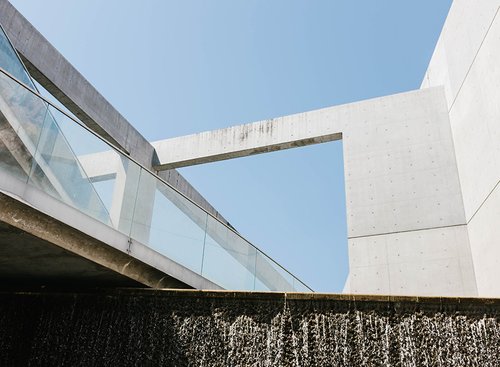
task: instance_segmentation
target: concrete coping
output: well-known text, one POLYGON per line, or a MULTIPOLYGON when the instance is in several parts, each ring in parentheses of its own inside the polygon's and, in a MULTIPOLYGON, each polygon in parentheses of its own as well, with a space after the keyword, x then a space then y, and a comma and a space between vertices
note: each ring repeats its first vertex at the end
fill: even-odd
POLYGON ((88 289, 81 292, 74 292, 74 290, 60 290, 48 289, 44 290, 12 291, 0 290, 0 296, 8 294, 13 295, 42 297, 46 296, 95 297, 107 297, 126 298, 131 297, 160 298, 169 299, 176 298, 180 300, 189 301, 194 298, 201 301, 213 302, 226 301, 244 301, 248 304, 259 302, 268 302, 272 304, 289 302, 294 305, 303 304, 316 305, 333 309, 356 311, 385 311, 391 313, 420 312, 427 313, 444 312, 448 313, 453 312, 472 314, 500 314, 500 298, 444 297, 430 297, 375 295, 363 295, 316 293, 263 292, 211 290, 157 289, 115 288, 117 289, 88 289))

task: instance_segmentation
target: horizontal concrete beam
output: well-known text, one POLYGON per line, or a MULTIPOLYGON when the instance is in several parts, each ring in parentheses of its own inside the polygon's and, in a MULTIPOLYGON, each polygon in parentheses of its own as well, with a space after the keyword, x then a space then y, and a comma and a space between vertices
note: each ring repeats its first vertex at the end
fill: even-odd
MULTIPOLYGON (((360 115, 350 113, 354 110, 361 111, 370 108, 370 114, 362 115, 362 119, 369 119, 372 115, 376 119, 383 115, 390 116, 394 113, 387 110, 387 106, 394 103, 395 95, 342 105, 246 124, 210 131, 152 142, 157 155, 157 161, 153 168, 159 171, 235 158, 327 142, 342 139, 342 134, 351 130, 350 126, 360 122, 360 115)), ((405 99, 412 98, 416 101, 420 100, 422 92, 414 91, 405 94, 405 99)), ((393 111, 399 111, 397 104, 393 111)), ((355 131, 356 135, 363 132, 355 131)))
MULTIPOLYGON (((360 123, 360 115, 351 113, 352 110, 363 111, 369 107, 371 116, 367 114, 361 116, 365 120, 372 116, 376 119, 383 115, 389 116, 394 113, 387 110, 387 106, 394 103, 395 95, 385 97, 326 108, 227 128, 153 142, 158 160, 153 168, 159 171, 193 165, 218 161, 298 147, 338 140, 342 138, 342 133, 352 130, 351 125, 360 123)), ((421 99, 421 93, 415 92, 405 93, 405 99, 412 98, 416 101, 421 99)), ((393 109, 399 112, 398 105, 393 109)), ((362 131, 354 131, 360 135, 362 131)))
MULTIPOLYGON (((5 224, 22 235, 18 236, 16 245, 20 247, 37 247, 49 255, 44 258, 46 268, 38 268, 36 253, 27 253, 20 257, 16 257, 14 264, 3 264, 2 273, 9 273, 13 282, 17 279, 23 280, 29 284, 37 281, 36 277, 45 274, 57 273, 64 274, 69 279, 76 277, 78 281, 83 282, 87 278, 97 277, 93 286, 99 286, 99 274, 107 271, 109 279, 124 277, 149 287, 174 287, 189 288, 190 286, 114 247, 106 244, 65 224, 26 204, 0 191, 0 223, 4 223, 1 232, 2 238, 6 236, 5 229, 5 224), (69 257, 73 258, 72 263, 86 270, 85 274, 78 273, 73 276, 72 269, 64 269, 69 257), (94 266, 82 266, 94 262, 94 266)), ((52 279, 48 276, 49 285, 56 281, 64 283, 66 279, 52 279)))
POLYGON ((158 161, 153 168, 159 171, 235 158, 327 142, 341 139, 342 135, 340 131, 336 131, 331 124, 318 123, 307 119, 307 113, 294 115, 216 130, 158 141, 152 143, 156 151, 158 161))
POLYGON ((117 169, 120 159, 120 155, 112 150, 101 152, 77 156, 79 162, 89 179, 93 182, 105 181, 114 178, 117 173, 117 169))

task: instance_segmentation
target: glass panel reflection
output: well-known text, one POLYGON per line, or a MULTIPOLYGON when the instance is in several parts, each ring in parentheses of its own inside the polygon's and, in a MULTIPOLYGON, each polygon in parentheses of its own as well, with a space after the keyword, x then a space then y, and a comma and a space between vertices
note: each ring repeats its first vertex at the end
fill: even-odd
POLYGON ((56 118, 63 124, 67 124, 72 127, 73 139, 81 144, 85 142, 85 137, 89 138, 88 132, 71 121, 64 115, 51 106, 44 122, 42 132, 37 147, 35 159, 30 177, 30 183, 38 188, 89 215, 105 223, 110 223, 110 217, 102 201, 80 163, 69 142, 57 123, 56 118))
POLYGON ((33 159, 42 129, 47 118, 48 110, 48 105, 26 89, 0 72, 0 168, 14 176, 26 182, 27 178, 31 171, 33 159))
POLYGON ((134 218, 132 226, 131 237, 143 243, 147 244, 152 248, 191 270, 200 273, 201 269, 207 214, 147 171, 142 169, 138 192, 136 206, 134 210, 134 218))
POLYGON ((294 291, 293 283, 294 277, 289 273, 264 254, 260 252, 258 252, 256 260, 256 269, 255 267, 256 283, 255 290, 264 291, 294 291))
POLYGON ((202 275, 218 284, 222 284, 229 289, 240 290, 254 289, 255 277, 255 263, 257 254, 257 250, 242 238, 214 218, 209 215, 207 225, 207 231, 203 261, 202 275))

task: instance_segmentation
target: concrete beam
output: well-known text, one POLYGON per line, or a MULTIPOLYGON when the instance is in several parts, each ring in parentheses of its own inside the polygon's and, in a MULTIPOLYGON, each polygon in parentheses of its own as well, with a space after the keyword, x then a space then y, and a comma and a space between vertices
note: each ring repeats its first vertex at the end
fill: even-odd
POLYGON ((93 182, 106 181, 115 178, 120 167, 121 162, 120 157, 116 152, 112 150, 107 151, 82 155, 77 157, 88 178, 93 182))
POLYGON ((158 176, 160 177, 184 195, 189 198, 215 217, 229 226, 233 228, 229 221, 222 216, 194 187, 177 171, 177 170, 173 169, 174 170, 157 171, 158 176))
MULTIPOLYGON (((85 281, 86 277, 96 277, 94 286, 99 286, 98 269, 109 274, 120 275, 150 287, 178 287, 185 288, 189 286, 157 269, 138 260, 92 237, 80 232, 74 228, 56 220, 32 207, 5 194, 0 191, 0 217, 2 240, 9 233, 22 233, 17 240, 17 246, 22 249, 26 245, 33 248, 37 247, 48 255, 43 259, 48 266, 40 269, 40 275, 33 269, 38 269, 36 253, 26 253, 21 257, 14 257, 18 260, 10 266, 3 264, 2 273, 9 273, 12 280, 21 279, 28 283, 37 282, 36 277, 47 273, 46 280, 51 284, 65 281, 65 279, 51 279, 50 274, 55 273, 64 274, 64 277, 73 278, 71 269, 63 269, 68 262, 67 258, 71 257, 73 264, 94 263, 94 269, 87 266, 85 275, 78 273, 82 277, 81 282, 85 281)), ((16 247, 5 243, 2 247, 7 246, 16 247)))
POLYGON ((382 97, 233 127, 155 142, 159 161, 155 168, 160 169, 219 160, 329 141, 342 138, 344 142, 344 152, 347 204, 349 237, 355 237, 464 224, 465 221, 446 103, 442 88, 431 88, 382 97), (401 212, 408 212, 404 217, 396 216, 401 212), (389 185, 395 185, 393 190, 388 190, 389 185), (424 207, 422 203, 428 203, 428 208, 424 207), (374 207, 368 213, 367 207, 374 207))
POLYGON ((306 113, 294 115, 216 130, 158 141, 152 143, 156 151, 158 161, 153 168, 159 171, 235 158, 327 142, 341 139, 342 134, 334 124, 308 120, 306 113))

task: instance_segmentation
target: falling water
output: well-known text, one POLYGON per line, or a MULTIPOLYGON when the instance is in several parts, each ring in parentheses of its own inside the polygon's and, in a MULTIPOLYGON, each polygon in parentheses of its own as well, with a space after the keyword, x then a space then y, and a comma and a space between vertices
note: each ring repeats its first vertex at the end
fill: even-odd
POLYGON ((142 366, 153 365, 176 366, 478 366, 500 366, 500 327, 498 316, 500 300, 439 299, 406 299, 388 300, 366 297, 357 302, 350 297, 294 295, 285 302, 283 294, 209 293, 197 292, 117 291, 109 293, 79 294, 0 294, 0 365, 66 366, 142 366))

